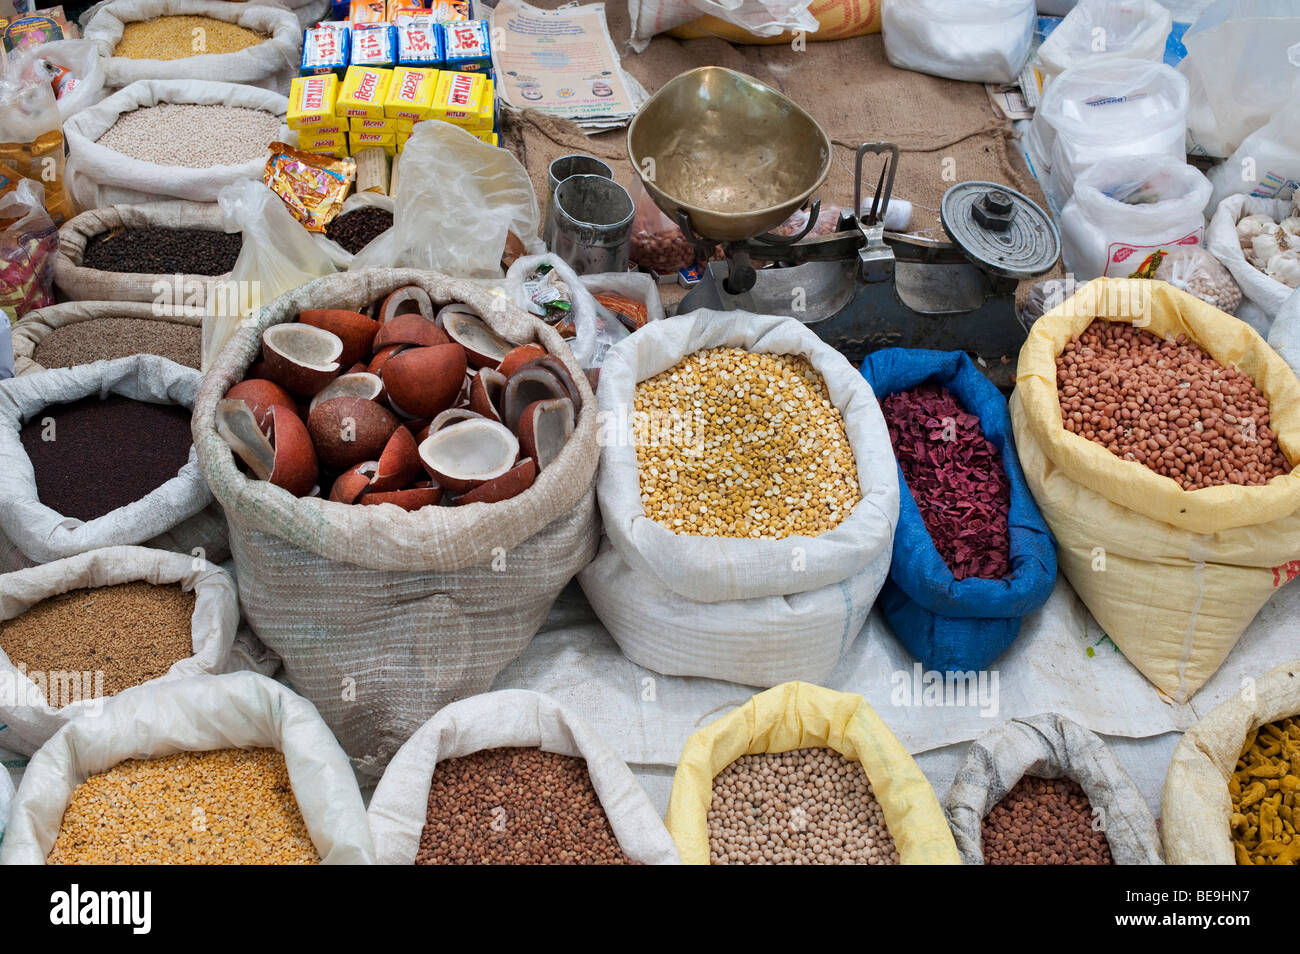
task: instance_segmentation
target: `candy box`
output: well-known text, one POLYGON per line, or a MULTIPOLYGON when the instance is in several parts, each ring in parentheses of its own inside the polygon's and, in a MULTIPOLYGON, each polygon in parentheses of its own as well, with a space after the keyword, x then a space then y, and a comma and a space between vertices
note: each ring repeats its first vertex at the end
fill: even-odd
POLYGON ((480 111, 487 82, 483 76, 470 73, 442 71, 439 76, 430 118, 443 120, 460 126, 477 125, 480 121, 480 111))
POLYGON ((439 24, 430 20, 406 20, 395 27, 397 34, 397 61, 399 65, 436 68, 441 65, 445 55, 443 32, 439 24))
POLYGON ((315 135, 305 131, 299 131, 298 138, 298 148, 303 151, 310 152, 334 152, 342 149, 346 155, 347 137, 346 133, 340 133, 320 135, 315 135))
POLYGON ((466 21, 470 19, 471 13, 471 6, 468 0, 433 0, 430 4, 430 10, 438 21, 443 23, 457 21, 466 21))
POLYGON ((340 85, 338 77, 331 73, 296 77, 291 82, 287 122, 290 127, 295 129, 326 124, 334 120, 340 85))
POLYGON ((395 120, 355 117, 348 120, 348 132, 353 133, 360 133, 395 134, 397 129, 395 120))
POLYGON ((349 11, 348 19, 355 25, 365 23, 381 23, 385 21, 386 11, 386 0, 352 0, 349 11))
POLYGON ((341 74, 349 64, 349 52, 350 32, 347 27, 339 25, 323 25, 305 30, 300 69, 300 74, 304 76, 316 74, 334 73, 341 74))
POLYGON ((396 27, 390 24, 358 24, 353 27, 351 37, 350 65, 392 68, 396 63, 398 43, 396 27))
POLYGON ((393 70, 354 66, 348 67, 336 105, 336 114, 340 116, 382 118, 384 114, 384 103, 393 74, 393 70))
POLYGON ((465 72, 476 72, 490 69, 492 63, 488 24, 485 20, 470 20, 470 21, 446 23, 442 25, 444 36, 444 61, 447 69, 465 72))
POLYGON ((435 95, 441 74, 436 70, 400 67, 395 70, 384 104, 384 117, 412 122, 429 118, 432 114, 435 95))

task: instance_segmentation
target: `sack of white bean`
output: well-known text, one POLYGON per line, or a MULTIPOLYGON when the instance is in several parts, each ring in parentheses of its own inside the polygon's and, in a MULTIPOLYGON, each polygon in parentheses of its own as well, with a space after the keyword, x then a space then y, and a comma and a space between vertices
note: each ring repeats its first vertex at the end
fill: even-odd
MULTIPOLYGON (((1069 778, 1079 784, 1092 808, 1089 828, 1103 833, 1113 863, 1121 865, 1161 864, 1159 831, 1141 792, 1100 737, 1059 714, 1043 714, 1021 719, 1013 719, 985 732, 973 741, 942 803, 964 864, 1017 863, 1013 861, 986 858, 983 836, 987 816, 1026 777, 1045 779, 1069 778)), ((1061 838, 1056 847, 1066 855, 1081 853, 1083 838, 1070 845, 1070 838, 1061 838)), ((1077 856, 1059 863, 1079 863, 1077 856)), ((1042 830, 1040 837, 1059 833, 1042 830)), ((1022 840, 1032 843, 1034 835, 1022 840)))
POLYGON ((666 823, 685 864, 732 863, 843 863, 960 864, 960 858, 937 797, 915 761, 863 697, 795 681, 762 692, 692 735, 684 746, 673 781, 666 823), (775 789, 790 767, 757 757, 781 754, 812 755, 815 761, 799 763, 799 772, 831 771, 842 780, 856 765, 865 776, 856 787, 834 783, 839 818, 858 823, 836 826, 823 804, 826 788, 805 803, 775 789), (824 836, 820 839, 787 838, 791 830, 824 836), (816 761, 817 749, 839 754, 826 762, 816 761), (737 771, 749 778, 720 791, 737 771), (748 803, 761 798, 766 785, 774 796, 745 810, 748 803), (824 849, 809 848, 808 842, 822 841, 824 849))
POLYGON ((14 691, 0 698, 0 747, 30 755, 66 723, 81 714, 97 715, 108 698, 165 679, 225 671, 239 622, 238 601, 233 579, 219 567, 190 555, 137 547, 106 547, 0 576, 0 685, 9 684, 14 691), (136 594, 132 601, 102 589, 136 582, 154 585, 136 588, 161 592, 170 583, 173 599, 192 601, 188 623, 179 626, 184 613, 136 594), (42 617, 14 625, 37 606, 42 617), (74 606, 54 598, 70 593, 74 606))
POLYGON ((0 855, 0 864, 44 864, 58 846, 64 863, 137 863, 139 855, 153 861, 277 863, 288 841, 303 847, 294 860, 336 864, 372 864, 374 852, 361 793, 343 752, 312 704, 273 680, 252 672, 223 675, 198 675, 144 687, 107 702, 100 717, 73 719, 31 758, 15 798, 0 855), (233 749, 281 753, 296 811, 285 812, 283 794, 265 790, 262 773, 221 771, 219 762, 181 799, 163 773, 176 771, 175 753, 227 753, 233 749), (89 780, 108 783, 133 768, 144 776, 129 800, 138 811, 126 815, 101 808, 91 831, 70 805, 89 780), (297 820, 298 832, 285 832, 282 820, 287 814, 297 820))
POLYGON ((140 80, 74 115, 63 127, 69 153, 67 177, 69 190, 79 206, 89 209, 174 198, 213 203, 224 186, 240 179, 262 180, 270 143, 288 136, 286 95, 234 83, 194 80, 140 80))
POLYGON ((1185 703, 1216 671, 1270 594, 1295 576, 1295 541, 1300 533, 1300 474, 1290 467, 1300 456, 1300 382, 1282 359, 1247 325, 1167 283, 1099 278, 1035 322, 1020 356, 1010 410, 1020 461, 1031 490, 1058 543, 1058 565, 1088 609, 1123 654, 1160 690, 1185 703))
POLYGON ((601 371, 602 459, 596 487, 608 540, 578 578, 596 612, 630 660, 664 674, 708 677, 766 687, 792 679, 825 680, 858 633, 887 575, 899 505, 898 479, 886 425, 870 387, 846 360, 796 320, 734 312, 700 311, 650 324, 609 351, 601 371))
MULTIPOLYGON (((444 763, 483 751, 507 748, 534 748, 582 760, 620 849, 630 861, 647 864, 679 864, 677 848, 639 782, 606 741, 576 714, 545 695, 525 690, 502 690, 457 701, 439 711, 402 746, 388 766, 370 801, 368 812, 378 864, 417 864, 426 830, 432 780, 444 763)), ((471 820, 462 837, 486 854, 492 852, 493 815, 471 820)), ((516 827, 526 821, 526 807, 501 803, 496 831, 516 830, 507 840, 528 836, 516 827)))

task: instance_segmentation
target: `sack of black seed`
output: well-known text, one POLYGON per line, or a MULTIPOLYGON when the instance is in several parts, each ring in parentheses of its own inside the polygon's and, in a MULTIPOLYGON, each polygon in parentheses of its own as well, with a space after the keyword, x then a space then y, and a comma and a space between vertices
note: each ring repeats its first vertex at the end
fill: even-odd
POLYGON ((349 270, 356 255, 369 244, 393 226, 395 201, 394 197, 362 191, 347 198, 338 214, 327 226, 324 234, 313 237, 339 270, 349 270))

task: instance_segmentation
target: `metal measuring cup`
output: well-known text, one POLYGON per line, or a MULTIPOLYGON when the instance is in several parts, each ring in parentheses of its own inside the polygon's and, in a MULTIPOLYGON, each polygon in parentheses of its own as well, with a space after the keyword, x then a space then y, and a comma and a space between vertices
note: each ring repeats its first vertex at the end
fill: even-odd
POLYGON ((554 203, 554 194, 559 183, 574 175, 594 175, 613 180, 613 170, 604 162, 593 156, 582 154, 571 154, 554 159, 548 167, 548 198, 542 233, 542 238, 547 247, 552 248, 555 228, 554 203))
POLYGON ((613 180, 596 175, 575 175, 563 180, 556 188, 553 205, 555 209, 555 231, 552 251, 572 267, 579 275, 627 271, 635 207, 629 192, 613 180))

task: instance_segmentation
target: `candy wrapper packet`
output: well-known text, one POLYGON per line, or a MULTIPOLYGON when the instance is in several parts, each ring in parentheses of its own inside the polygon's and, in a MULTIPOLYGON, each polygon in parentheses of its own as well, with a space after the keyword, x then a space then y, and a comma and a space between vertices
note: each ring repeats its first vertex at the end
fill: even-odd
POLYGON ((308 231, 323 233, 328 225, 339 212, 357 175, 355 159, 304 152, 281 142, 273 142, 264 177, 265 183, 285 204, 291 213, 308 231))

